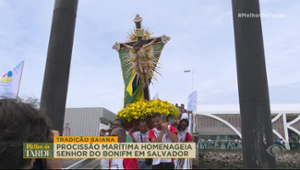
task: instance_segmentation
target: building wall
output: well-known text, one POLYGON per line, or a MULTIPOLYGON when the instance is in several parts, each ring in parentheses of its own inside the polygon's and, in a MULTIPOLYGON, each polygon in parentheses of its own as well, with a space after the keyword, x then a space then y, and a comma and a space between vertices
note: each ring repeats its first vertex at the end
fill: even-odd
POLYGON ((102 122, 102 127, 108 127, 113 122, 115 115, 114 113, 104 108, 98 107, 100 108, 66 108, 65 112, 64 127, 65 127, 67 123, 69 124, 70 132, 70 136, 99 136, 100 123, 102 122))
MULTIPOLYGON (((210 117, 203 115, 196 115, 196 120, 197 128, 196 133, 198 133, 202 135, 236 135, 236 134, 233 129, 232 129, 228 126, 222 122, 211 117, 210 117)), ((234 123, 237 121, 241 122, 240 121, 240 115, 214 115, 217 116, 225 121, 229 121, 227 122, 233 124, 237 125, 234 127, 239 130, 240 133, 241 127, 240 123, 234 123)))
POLYGON ((106 130, 110 128, 110 125, 105 124, 101 123, 100 124, 99 129, 99 133, 101 129, 106 129, 106 130))
MULTIPOLYGON (((205 114, 201 113, 203 114, 197 114, 195 115, 196 123, 196 134, 203 135, 239 135, 239 133, 241 137, 241 118, 240 114, 205 114)), ((286 142, 289 139, 288 130, 291 130, 297 134, 300 135, 300 113, 298 113, 296 117, 294 113, 293 116, 289 116, 289 114, 281 113, 277 114, 272 114, 272 122, 273 130, 274 134, 280 138, 283 138, 286 142), (285 122, 284 121, 284 120, 290 120, 285 122), (293 117, 293 119, 289 118, 293 117)))

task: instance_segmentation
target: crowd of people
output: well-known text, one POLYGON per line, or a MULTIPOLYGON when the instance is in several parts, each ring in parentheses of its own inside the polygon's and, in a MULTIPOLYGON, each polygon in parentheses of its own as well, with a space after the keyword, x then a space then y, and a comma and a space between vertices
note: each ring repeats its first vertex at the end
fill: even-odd
POLYGON ((274 144, 276 144, 280 145, 286 149, 286 144, 288 144, 290 148, 290 150, 300 150, 300 139, 296 140, 295 140, 290 137, 288 142, 284 142, 284 140, 282 139, 275 138, 274 140, 274 144))
MULTIPOLYGON (((188 125, 189 127, 188 115, 191 112, 187 112, 182 103, 180 107, 177 103, 175 105, 179 110, 180 114, 178 118, 171 124, 167 122, 167 118, 164 114, 156 113, 153 114, 151 120, 154 126, 151 130, 147 120, 140 120, 139 125, 139 130, 132 129, 128 131, 125 131, 124 128, 127 123, 125 119, 121 118, 115 119, 113 123, 113 127, 107 130, 103 129, 100 130, 100 135, 103 136, 117 135, 119 138, 123 138, 118 141, 131 142, 148 143, 152 142, 156 143, 183 142, 192 142, 193 138, 187 130, 188 125), (115 129, 119 129, 116 132, 115 129)), ((184 159, 143 159, 123 158, 125 159, 102 159, 100 163, 100 167, 104 169, 122 167, 121 169, 136 169, 134 168, 143 169, 183 169, 184 159)))
MULTIPOLYGON (((2 99, 0 102, 0 169, 63 169, 63 163, 62 159, 23 159, 23 143, 34 143, 53 142, 53 136, 60 136, 59 132, 53 129, 51 121, 43 111, 39 109, 37 103, 34 101, 23 101, 20 99, 2 99)), ((118 142, 160 143, 181 142, 192 142, 193 139, 187 130, 190 122, 188 120, 185 114, 187 114, 183 104, 177 108, 181 110, 181 116, 178 120, 177 124, 172 125, 167 121, 167 117, 163 114, 158 113, 154 113, 151 118, 152 123, 154 127, 151 130, 147 120, 140 120, 138 130, 134 130, 126 131, 124 128, 127 122, 122 118, 118 118, 114 120, 112 128, 106 130, 101 128, 100 133, 101 136, 118 136, 118 142)), ((114 159, 101 159, 100 166, 103 169, 183 169, 184 159, 162 159, 160 158, 146 159, 124 158, 114 159)), ((207 149, 214 147, 222 147, 223 144, 226 149, 232 149, 241 147, 242 143, 242 139, 199 139, 197 143, 197 147, 207 149)), ((300 148, 300 140, 296 141, 296 142, 290 138, 289 142, 290 148, 300 148)), ((286 145, 282 139, 274 139, 274 143, 284 146, 286 145)))
MULTIPOLYGON (((187 130, 189 123, 188 119, 184 118, 181 118, 177 125, 174 126, 167 122, 167 117, 163 114, 158 113, 154 113, 151 118, 151 120, 154 126, 152 129, 150 129, 147 120, 140 120, 139 125, 139 130, 134 131, 133 129, 129 131, 123 130, 126 123, 126 120, 122 118, 118 118, 114 120, 112 128, 106 130, 101 128, 100 135, 107 136, 111 136, 113 135, 118 136, 119 142, 128 142, 151 143, 149 142, 158 143, 183 142, 192 142, 193 139, 187 130)), ((131 169, 183 169, 184 159, 160 159, 162 158, 146 159, 125 158, 123 159, 101 159, 100 167, 104 169, 110 168, 131 169)))
MULTIPOLYGON (((40 109, 35 101, 30 102, 19 99, 2 99, 0 102, 0 169, 63 169, 63 163, 62 159, 23 159, 23 143, 34 143, 53 142, 53 137, 60 135, 58 131, 54 130, 51 122, 47 115, 40 109)), ((158 143, 181 142, 192 142, 193 140, 191 136, 187 131, 187 127, 189 126, 189 121, 184 117, 181 118, 177 125, 173 126, 167 121, 167 117, 163 114, 159 113, 154 113, 151 120, 154 127, 150 129, 147 120, 140 120, 139 125, 139 129, 135 131, 126 131, 124 128, 127 122, 124 119, 120 118, 114 120, 112 128, 106 130, 102 129, 100 131, 100 135, 118 136, 118 142, 139 142, 146 143, 151 142, 158 143)), ((183 169, 183 159, 160 159, 162 158, 144 159, 126 158, 114 159, 101 159, 100 166, 103 169, 183 169)))
POLYGON ((242 139, 229 139, 231 138, 225 139, 207 139, 199 138, 197 144, 197 148, 202 149, 242 149, 242 139))
POLYGON ((184 119, 188 119, 190 113, 191 115, 192 113, 192 111, 187 111, 185 108, 184 104, 182 104, 179 106, 176 102, 175 107, 177 107, 180 113, 179 118, 178 116, 177 120, 180 120, 184 118, 184 119))

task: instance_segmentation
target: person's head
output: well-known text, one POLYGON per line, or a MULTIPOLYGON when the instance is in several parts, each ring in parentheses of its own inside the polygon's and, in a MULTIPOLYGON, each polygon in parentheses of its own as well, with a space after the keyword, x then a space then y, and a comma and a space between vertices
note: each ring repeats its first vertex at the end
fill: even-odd
POLYGON ((139 124, 139 128, 141 133, 146 133, 148 130, 148 122, 145 120, 140 120, 139 124))
POLYGON ((187 119, 183 119, 181 120, 180 121, 178 127, 177 127, 179 131, 183 131, 186 130, 186 129, 189 125, 189 121, 187 119))
POLYGON ((175 107, 179 108, 178 107, 178 104, 176 102, 175 107))
POLYGON ((100 135, 104 136, 105 135, 107 131, 105 129, 101 129, 100 131, 100 135))
POLYGON ((51 131, 52 129, 50 121, 47 116, 37 107, 37 103, 34 101, 23 102, 21 99, 4 99, 0 101, 0 169, 26 169, 31 167, 35 168, 39 168, 46 167, 45 160, 41 159, 33 160, 35 159, 23 159, 23 143, 32 143, 53 142, 53 139, 51 135, 51 131))
POLYGON ((167 119, 166 115, 162 114, 161 115, 160 117, 163 124, 164 123, 168 120, 167 119))
POLYGON ((133 48, 136 52, 137 51, 140 49, 140 45, 137 43, 136 42, 133 46, 133 48))
POLYGON ((179 109, 179 111, 181 114, 184 113, 184 108, 183 110, 180 106, 179 109))
POLYGON ((181 109, 184 109, 184 104, 181 104, 181 109))
POLYGON ((114 120, 113 124, 113 128, 121 127, 122 129, 124 127, 126 123, 125 119, 121 118, 118 118, 114 120))
POLYGON ((123 128, 117 127, 118 128, 114 128, 111 133, 111 136, 118 136, 118 141, 119 143, 126 142, 126 132, 123 128))
POLYGON ((160 129, 161 129, 161 125, 163 122, 161 118, 161 115, 163 115, 157 112, 153 114, 151 118, 152 120, 153 125, 157 128, 160 129))

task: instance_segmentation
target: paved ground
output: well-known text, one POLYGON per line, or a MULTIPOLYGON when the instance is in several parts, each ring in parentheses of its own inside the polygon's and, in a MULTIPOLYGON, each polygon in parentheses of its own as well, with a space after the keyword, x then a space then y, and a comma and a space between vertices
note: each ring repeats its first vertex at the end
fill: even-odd
POLYGON ((97 159, 93 160, 94 161, 87 163, 89 164, 86 164, 81 168, 86 169, 91 169, 97 166, 99 166, 96 168, 99 168, 100 160, 101 159, 97 159))
MULTIPOLYGON (((75 169, 79 168, 82 169, 80 168, 89 169, 94 168, 96 166, 100 164, 100 159, 96 159, 94 160, 90 161, 92 162, 84 163, 71 169, 75 169)), ((63 166, 64 168, 68 167, 73 164, 83 159, 63 159, 63 166)))
POLYGON ((65 168, 81 160, 82 159, 63 159, 63 167, 65 168))

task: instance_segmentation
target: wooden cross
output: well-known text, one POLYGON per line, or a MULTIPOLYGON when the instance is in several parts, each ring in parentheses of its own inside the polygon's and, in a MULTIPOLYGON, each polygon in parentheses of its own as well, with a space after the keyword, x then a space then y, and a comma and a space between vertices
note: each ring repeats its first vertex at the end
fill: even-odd
MULTIPOLYGON (((153 38, 146 40, 142 40, 142 38, 144 31, 142 27, 142 19, 139 15, 138 13, 134 19, 135 25, 135 34, 137 38, 137 41, 134 41, 126 43, 124 44, 131 46, 137 42, 140 44, 138 45, 142 45, 150 43, 154 38, 153 38)), ((157 38, 157 41, 155 42, 160 42, 162 41, 161 38, 157 38)), ((126 47, 122 44, 120 44, 120 47, 126 47)))
MULTIPOLYGON (((153 41, 155 39, 153 38, 146 40, 144 40, 142 39, 144 31, 142 27, 142 18, 141 18, 138 13, 134 19, 135 25, 135 34, 137 38, 137 41, 135 41, 129 42, 124 44, 131 46, 138 42, 139 45, 142 45, 147 44, 153 41)), ((149 79, 147 79, 147 86, 144 90, 143 88, 143 94, 144 100, 150 100, 149 82, 149 79)), ((161 38, 155 38, 157 39, 156 42, 160 42, 162 41, 161 38)), ((123 44, 120 44, 120 48, 125 47, 123 44)))
MULTIPOLYGON (((154 38, 148 39, 148 37, 144 37, 144 31, 142 27, 142 18, 137 14, 135 18, 134 17, 135 27, 135 36, 137 37, 135 41, 128 42, 123 44, 124 43, 120 43, 116 42, 114 46, 112 48, 118 51, 122 48, 127 48, 123 45, 125 44, 129 46, 134 46, 135 42, 136 43, 140 46, 143 45, 148 44, 154 40, 155 39, 154 38)), ((149 85, 149 79, 147 79, 147 86, 143 91, 144 100, 150 100, 149 85)), ((162 35, 162 36, 156 38, 156 43, 162 42, 160 43, 166 44, 170 39, 171 38, 165 35, 162 35)), ((132 89, 135 90, 135 89, 136 88, 132 89)))

